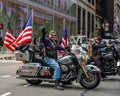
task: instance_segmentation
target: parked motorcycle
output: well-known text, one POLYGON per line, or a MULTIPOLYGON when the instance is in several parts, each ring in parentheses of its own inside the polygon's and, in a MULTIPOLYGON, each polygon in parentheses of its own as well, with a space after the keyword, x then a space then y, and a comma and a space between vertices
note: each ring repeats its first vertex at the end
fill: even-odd
MULTIPOLYGON (((76 80, 76 83, 80 83, 81 86, 87 89, 91 89, 95 88, 100 84, 101 78, 101 74, 100 70, 96 66, 88 64, 87 63, 87 59, 85 55, 83 55, 79 48, 76 47, 76 48, 71 51, 67 56, 61 57, 57 60, 60 66, 61 70, 61 76, 60 81, 62 84, 66 84, 70 82, 72 82, 76 80)), ((33 85, 37 85, 41 83, 43 82, 41 81, 50 82, 50 83, 54 82, 53 75, 53 69, 47 65, 41 57, 36 59, 35 57, 34 60, 30 59, 31 53, 34 53, 31 50, 31 48, 26 48, 23 53, 22 51, 21 53, 21 49, 23 48, 19 49, 15 52, 16 61, 17 60, 24 61, 24 64, 20 67, 17 69, 16 74, 18 79, 22 79, 27 81, 29 84, 33 85)))

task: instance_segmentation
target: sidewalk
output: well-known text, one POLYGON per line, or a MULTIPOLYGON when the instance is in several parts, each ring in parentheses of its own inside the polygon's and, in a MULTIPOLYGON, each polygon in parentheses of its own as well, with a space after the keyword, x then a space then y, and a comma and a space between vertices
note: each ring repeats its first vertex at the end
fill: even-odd
POLYGON ((0 60, 0 62, 4 63, 11 62, 15 62, 22 63, 22 61, 10 60, 0 60))
POLYGON ((14 54, 0 54, 0 60, 14 60, 15 59, 14 54))

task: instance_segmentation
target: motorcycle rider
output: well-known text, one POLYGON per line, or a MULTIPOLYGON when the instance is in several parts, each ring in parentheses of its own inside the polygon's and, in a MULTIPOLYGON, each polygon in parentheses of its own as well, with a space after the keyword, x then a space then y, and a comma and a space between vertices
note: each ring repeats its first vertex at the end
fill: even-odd
MULTIPOLYGON (((106 47, 110 46, 112 45, 107 45, 106 42, 102 41, 102 39, 99 35, 98 37, 94 37, 94 41, 95 41, 92 45, 92 55, 94 58, 94 60, 97 65, 97 68, 98 66, 101 70, 102 71, 103 71, 103 70, 100 58, 101 58, 100 53, 101 55, 101 51, 104 51, 106 47)), ((102 78, 106 78, 106 76, 107 75, 103 74, 103 72, 101 72, 101 74, 102 78)))
POLYGON ((50 31, 49 34, 48 38, 45 38, 45 36, 47 32, 47 30, 46 32, 44 27, 42 30, 42 35, 41 39, 45 47, 45 58, 44 59, 46 63, 54 69, 54 73, 55 87, 57 89, 63 90, 63 87, 59 85, 59 81, 61 72, 59 71, 61 71, 60 68, 60 67, 56 60, 57 60, 57 50, 62 50, 66 49, 61 46, 57 44, 56 39, 56 32, 53 30, 50 31))

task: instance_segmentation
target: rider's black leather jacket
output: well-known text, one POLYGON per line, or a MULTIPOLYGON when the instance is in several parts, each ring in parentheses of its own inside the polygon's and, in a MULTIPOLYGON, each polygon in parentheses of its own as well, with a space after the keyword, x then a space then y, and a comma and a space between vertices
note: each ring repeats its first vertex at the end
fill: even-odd
POLYGON ((104 49, 108 46, 107 45, 105 42, 102 42, 98 43, 93 43, 92 46, 92 54, 95 56, 100 55, 100 52, 106 50, 104 49))

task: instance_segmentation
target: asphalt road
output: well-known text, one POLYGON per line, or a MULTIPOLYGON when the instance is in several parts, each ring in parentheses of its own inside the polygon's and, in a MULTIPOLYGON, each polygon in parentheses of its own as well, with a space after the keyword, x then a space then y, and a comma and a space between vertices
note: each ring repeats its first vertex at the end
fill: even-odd
POLYGON ((29 84, 25 81, 20 79, 17 79, 15 73, 17 68, 22 65, 21 62, 17 62, 10 60, 0 60, 0 96, 120 96, 120 77, 118 76, 111 76, 106 79, 103 82, 102 80, 100 84, 97 88, 90 90, 85 89, 77 83, 73 83, 73 85, 65 86, 64 91, 62 91, 54 89, 54 84, 52 83, 48 83, 44 82, 39 85, 35 86, 29 84))

